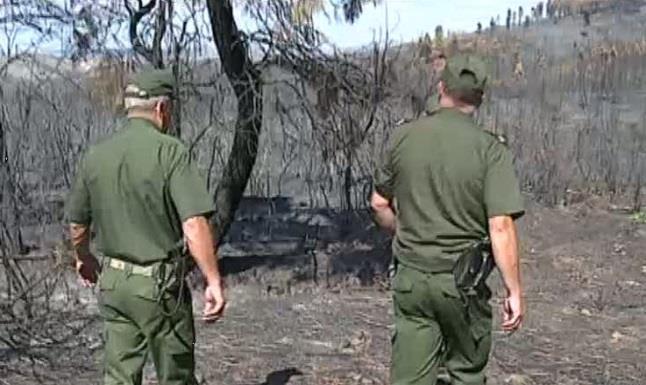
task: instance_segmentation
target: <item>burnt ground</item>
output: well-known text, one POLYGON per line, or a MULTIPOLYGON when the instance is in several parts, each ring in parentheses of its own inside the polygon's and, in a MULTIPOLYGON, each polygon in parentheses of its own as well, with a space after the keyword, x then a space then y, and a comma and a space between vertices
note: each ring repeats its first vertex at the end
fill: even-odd
MULTIPOLYGON (((375 248, 374 230, 372 237, 340 243, 317 244, 318 284, 313 283, 312 270, 313 260, 299 255, 247 259, 225 258, 230 302, 226 316, 220 323, 208 326, 198 322, 197 352, 199 377, 204 383, 235 385, 281 385, 386 384, 390 352, 391 306, 386 279, 380 274, 388 259, 382 243, 375 248), (327 281, 323 271, 330 271, 327 281)), ((508 337, 495 330, 494 348, 489 373, 492 384, 541 384, 638 385, 646 383, 646 368, 643 364, 646 351, 646 225, 632 222, 625 213, 607 211, 597 202, 587 202, 574 207, 555 209, 532 207, 520 224, 523 247, 522 264, 528 307, 527 320, 522 331, 508 337)), ((84 292, 78 306, 86 311, 82 314, 67 314, 70 324, 80 325, 71 341, 41 349, 37 358, 4 353, 0 356, 0 384, 99 384, 101 352, 100 326, 90 292, 84 292)), ((501 293, 495 275, 490 281, 498 293, 493 299, 496 307, 501 293)), ((147 371, 147 384, 156 384, 150 366, 147 371)), ((196 295, 196 313, 201 299, 196 295)))

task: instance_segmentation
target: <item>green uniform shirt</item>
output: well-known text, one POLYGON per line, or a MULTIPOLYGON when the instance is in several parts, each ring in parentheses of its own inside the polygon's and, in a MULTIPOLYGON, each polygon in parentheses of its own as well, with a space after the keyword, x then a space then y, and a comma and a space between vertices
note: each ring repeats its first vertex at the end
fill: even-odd
POLYGON ((393 252, 398 261, 404 265, 426 272, 450 272, 460 252, 464 250, 473 242, 488 234, 488 217, 502 215, 521 216, 524 212, 521 194, 513 166, 510 151, 497 138, 478 127, 470 116, 453 109, 442 109, 433 114, 402 126, 395 134, 384 162, 375 175, 376 192, 393 202, 397 217, 397 227, 393 245, 393 252))
POLYGON ((130 119, 124 129, 109 139, 91 148, 81 162, 76 179, 67 203, 68 220, 73 223, 89 225, 93 224, 98 237, 98 250, 107 256, 120 258, 132 263, 147 264, 163 260, 180 249, 183 234, 181 225, 184 220, 197 215, 210 215, 213 211, 213 202, 195 165, 191 163, 188 149, 179 141, 158 131, 153 124, 143 119, 130 119))

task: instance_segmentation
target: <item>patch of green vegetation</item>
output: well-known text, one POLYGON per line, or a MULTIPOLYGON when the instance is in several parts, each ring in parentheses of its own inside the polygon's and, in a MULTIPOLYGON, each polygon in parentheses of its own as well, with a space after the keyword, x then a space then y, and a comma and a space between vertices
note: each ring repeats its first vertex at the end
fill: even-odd
POLYGON ((646 211, 640 211, 633 213, 630 217, 631 220, 637 223, 642 224, 646 224, 646 211))

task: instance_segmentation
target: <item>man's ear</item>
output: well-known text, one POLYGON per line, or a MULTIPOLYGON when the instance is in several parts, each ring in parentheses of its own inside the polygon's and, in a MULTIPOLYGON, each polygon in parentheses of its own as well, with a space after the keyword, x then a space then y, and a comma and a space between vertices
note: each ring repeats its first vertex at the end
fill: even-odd
POLYGON ((155 112, 161 116, 165 114, 169 114, 170 112, 170 105, 168 100, 163 99, 158 102, 155 107, 155 112))
POLYGON ((446 64, 446 59, 442 57, 438 58, 436 58, 434 64, 434 69, 439 73, 440 73, 445 70, 446 64))
POLYGON ((164 111, 164 105, 163 107, 164 102, 163 101, 159 101, 155 104, 154 111, 156 116, 162 116, 162 115, 164 111))

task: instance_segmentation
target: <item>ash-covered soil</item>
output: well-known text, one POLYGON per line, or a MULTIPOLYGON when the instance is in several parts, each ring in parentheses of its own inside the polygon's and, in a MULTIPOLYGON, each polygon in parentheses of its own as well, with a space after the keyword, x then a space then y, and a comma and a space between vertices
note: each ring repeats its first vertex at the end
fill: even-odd
MULTIPOLYGON (((307 254, 255 257, 242 264, 237 256, 224 258, 230 302, 225 318, 213 325, 197 324, 198 333, 197 346, 199 380, 209 384, 246 385, 278 385, 387 384, 392 316, 390 296, 385 271, 388 261, 388 247, 379 233, 367 223, 366 236, 342 242, 318 242, 307 254)), ((574 207, 559 209, 532 207, 520 224, 523 249, 522 264, 528 309, 527 320, 522 331, 509 337, 494 329, 495 341, 489 373, 492 384, 584 384, 640 385, 646 383, 646 369, 643 364, 646 329, 646 225, 631 221, 626 214, 599 208, 599 204, 585 203, 574 207)), ((99 384, 101 375, 101 335, 92 292, 81 292, 78 315, 66 326, 78 325, 76 335, 63 344, 39 348, 37 356, 2 352, 0 364, 0 384, 99 384)), ((501 292, 497 276, 489 279, 496 292, 494 306, 498 305, 501 292)), ((147 367, 146 384, 155 384, 154 371, 147 367)), ((52 318, 70 318, 74 312, 62 315, 53 311, 52 318)), ((200 295, 195 293, 196 313, 200 311, 200 295)))

